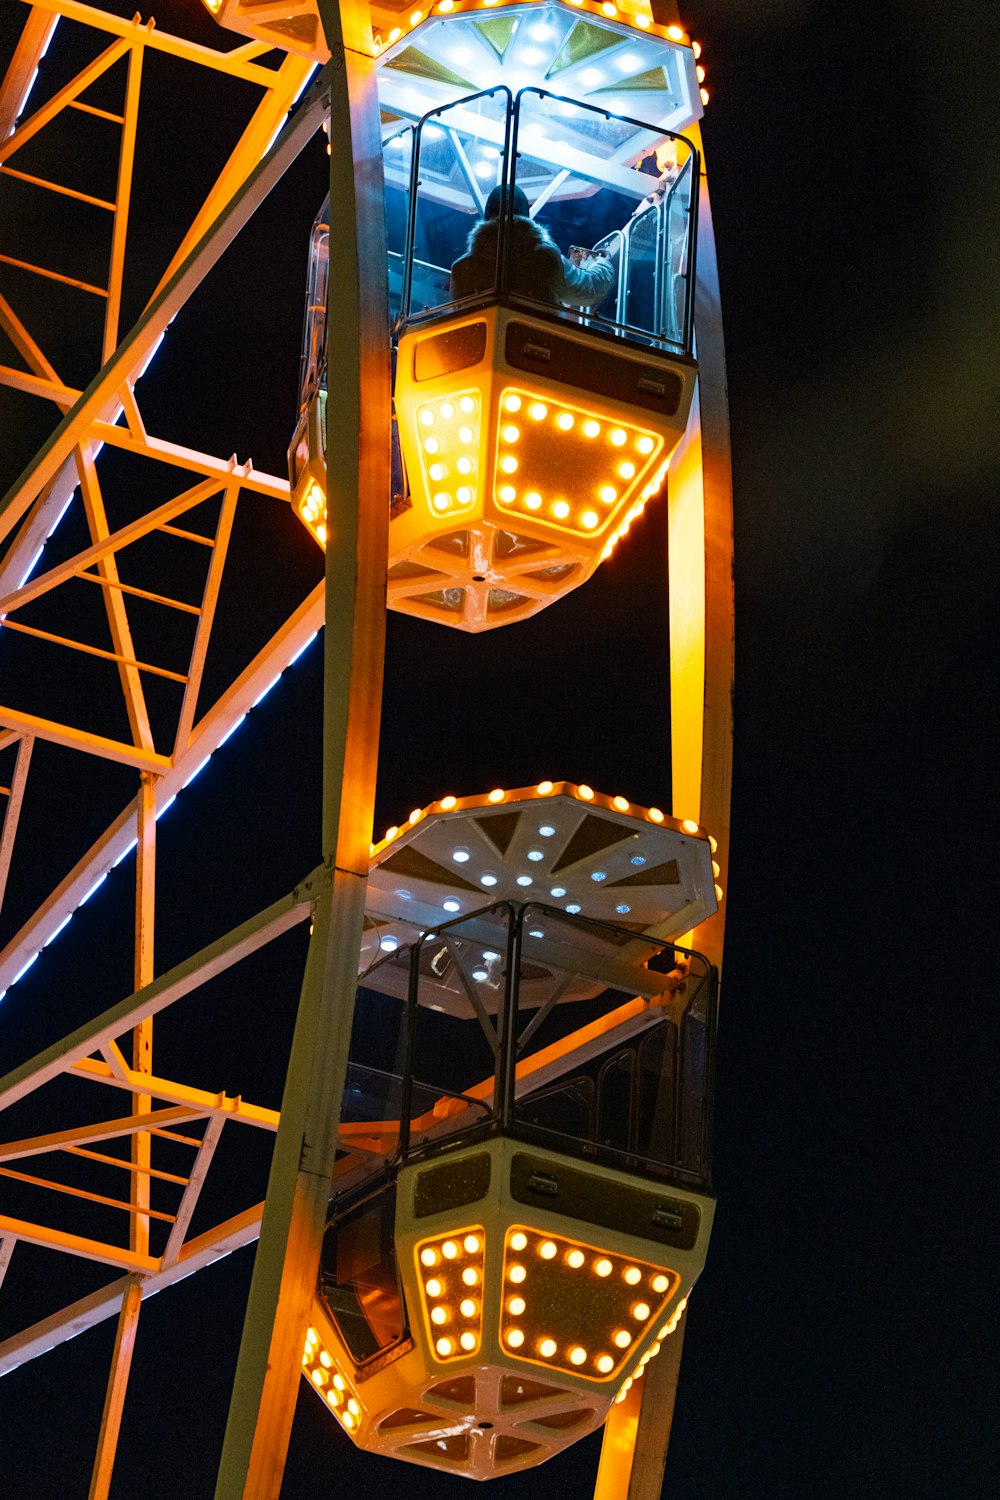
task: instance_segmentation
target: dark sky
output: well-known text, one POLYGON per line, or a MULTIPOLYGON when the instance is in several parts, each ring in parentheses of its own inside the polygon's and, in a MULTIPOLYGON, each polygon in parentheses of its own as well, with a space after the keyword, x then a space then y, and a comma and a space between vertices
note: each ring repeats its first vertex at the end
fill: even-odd
MULTIPOLYGON (((727 948, 717 1080, 716 1227, 707 1269, 692 1300, 665 1494, 671 1500, 909 1500, 994 1494, 995 1298, 984 1281, 993 1040, 994 644, 998 620, 996 240, 1000 130, 983 59, 996 52, 996 10, 969 0, 939 8, 920 0, 829 6, 814 0, 703 0, 684 14, 702 44, 712 98, 704 126, 727 331, 736 510, 737 726, 727 948)), ((529 623, 476 640, 390 616, 377 830, 437 796, 567 775, 648 803, 668 800, 663 511, 653 511, 588 587, 529 623)), ((139 394, 153 430, 281 473, 292 419, 306 235, 323 187, 325 156, 309 150, 176 325, 139 394)), ((158 967, 165 967, 289 888, 316 859, 320 648, 312 648, 162 824, 158 967)), ((210 1493, 250 1258, 247 1252, 151 1301, 143 1313, 114 1491, 115 1500, 202 1500, 210 1493)), ((0 1382, 0 1497, 83 1495, 111 1337, 109 1324, 0 1382)), ((0 1061, 13 1064, 128 991, 129 953, 106 936, 127 929, 128 880, 115 879, 0 1007, 0 1061)), ((165 1022, 163 1070, 274 1103, 295 995, 291 950, 215 994, 216 1010, 199 1020, 197 1066, 165 1022)), ((27 847, 0 934, 5 939, 130 792, 124 780, 41 747, 46 795, 25 807, 27 847)), ((163 124, 141 163, 132 312, 183 223, 183 205, 210 170, 197 146, 205 115, 178 71, 163 70, 163 124)), ((231 589, 220 608, 223 653, 249 655, 318 567, 305 533, 261 503, 237 531, 231 589)), ((458 1496, 463 1482, 355 1453, 305 1391, 282 1495, 291 1500, 364 1484, 373 1495, 458 1496)), ((593 1438, 539 1471, 496 1483, 507 1500, 533 1500, 556 1486, 586 1496, 597 1455, 593 1438)), ((5 480, 29 451, 35 402, 2 405, 5 480)), ((0 1337, 40 1292, 15 1259, 0 1305, 0 1337)), ((160 26, 221 44, 192 2, 158 5, 160 26)), ((52 1253, 39 1274, 67 1300, 79 1293, 71 1264, 52 1253)), ((220 85, 215 119, 223 130, 237 94, 220 85)), ((67 354, 67 379, 87 376, 83 344, 67 354)), ((5 696, 21 668, 0 663, 5 696)))

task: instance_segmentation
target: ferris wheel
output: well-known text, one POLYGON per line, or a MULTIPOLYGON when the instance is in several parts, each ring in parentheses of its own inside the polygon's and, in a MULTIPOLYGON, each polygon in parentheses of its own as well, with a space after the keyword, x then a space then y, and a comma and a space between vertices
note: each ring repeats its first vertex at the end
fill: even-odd
MULTIPOLYGON (((731 743, 732 535, 725 378, 710 209, 698 123, 707 95, 700 53, 668 0, 443 0, 423 9, 330 0, 173 0, 168 29, 110 2, 25 0, 0 91, 0 388, 10 486, 0 504, 0 1004, 26 1039, 0 1080, 1 1376, 105 1322, 116 1327, 88 1493, 111 1495, 134 1350, 148 1297, 258 1241, 215 1494, 278 1496, 299 1389, 360 1452, 478 1479, 530 1470, 603 1427, 596 1494, 653 1500, 662 1480, 688 1295, 704 1263, 712 1219, 710 1152, 714 1036, 724 923, 731 743), (641 543, 647 507, 666 511, 669 626, 669 810, 579 780, 482 787, 477 768, 372 841, 387 606, 432 639, 499 632, 509 653, 641 543), (289 792, 311 755, 295 737, 305 671, 323 685, 315 795, 289 792), (277 389, 292 389, 265 467, 212 449, 257 440, 277 389), (296 1014, 287 1067, 271 1058, 272 996, 296 1014), (271 209, 299 259, 294 293, 275 276, 271 209), (277 775, 261 772, 267 712, 286 702, 277 775), (271 337, 305 289, 302 351, 271 337), (274 1100, 233 1076, 233 1057, 279 1086, 274 1100), (313 854, 284 876, 306 806, 313 854), (54 1254, 73 1270, 68 1298, 47 1272, 54 1254), (221 850, 210 820, 221 806, 232 816, 221 850)), ((460 659, 472 694, 481 642, 465 640, 460 659)), ((459 733, 430 719, 413 736, 459 733)))

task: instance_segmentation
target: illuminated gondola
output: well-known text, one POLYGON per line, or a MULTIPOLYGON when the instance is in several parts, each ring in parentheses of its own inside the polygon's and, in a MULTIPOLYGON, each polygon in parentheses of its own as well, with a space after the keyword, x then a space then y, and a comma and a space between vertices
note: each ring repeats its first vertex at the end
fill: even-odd
MULTIPOLYGON (((394 486, 389 533, 388 603, 392 608, 474 632, 526 618, 587 580, 660 490, 672 454, 685 432, 697 371, 692 352, 699 153, 672 125, 691 122, 698 96, 692 49, 621 20, 583 16, 569 3, 435 13, 384 48, 380 69, 395 368, 394 486)), ((316 356, 325 346, 328 207, 323 207, 311 242, 299 420, 289 452, 294 509, 321 545, 325 545, 325 372, 316 356)))
POLYGON ((600 1426, 674 1330, 704 1260, 712 1217, 709 1160, 715 977, 706 960, 671 941, 716 909, 711 843, 704 830, 574 785, 543 783, 535 788, 436 803, 390 833, 375 852, 368 894, 368 923, 321 1281, 303 1351, 304 1375, 359 1447, 481 1479, 535 1465, 600 1426))

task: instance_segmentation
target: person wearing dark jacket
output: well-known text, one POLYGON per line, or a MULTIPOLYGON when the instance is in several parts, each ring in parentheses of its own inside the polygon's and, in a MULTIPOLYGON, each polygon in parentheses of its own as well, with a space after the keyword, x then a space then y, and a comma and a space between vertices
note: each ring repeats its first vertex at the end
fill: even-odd
MULTIPOLYGON (((603 257, 585 256, 579 265, 562 255, 547 231, 529 217, 529 203, 522 189, 511 189, 508 252, 508 290, 522 295, 575 308, 590 308, 600 303, 611 289, 615 273, 609 260, 603 257)), ((503 190, 498 186, 491 191, 484 206, 484 219, 471 231, 465 253, 451 266, 452 294, 456 300, 494 289, 498 273, 497 257, 503 190)))

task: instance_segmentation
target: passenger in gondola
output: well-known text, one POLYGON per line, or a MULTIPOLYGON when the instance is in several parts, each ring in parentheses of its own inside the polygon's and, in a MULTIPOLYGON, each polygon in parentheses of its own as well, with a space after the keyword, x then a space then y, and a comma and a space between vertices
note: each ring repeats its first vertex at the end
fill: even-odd
MULTIPOLYGON (((579 249, 566 258, 544 228, 530 218, 528 199, 521 188, 510 189, 511 217, 509 223, 508 266, 508 289, 523 296, 579 309, 596 307, 608 294, 616 277, 609 258, 579 249)), ((452 296, 457 299, 492 290, 497 283, 500 219, 504 190, 498 186, 493 189, 485 202, 483 220, 471 231, 464 255, 454 262, 451 270, 452 296)))

